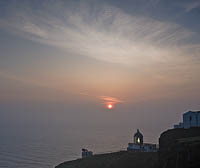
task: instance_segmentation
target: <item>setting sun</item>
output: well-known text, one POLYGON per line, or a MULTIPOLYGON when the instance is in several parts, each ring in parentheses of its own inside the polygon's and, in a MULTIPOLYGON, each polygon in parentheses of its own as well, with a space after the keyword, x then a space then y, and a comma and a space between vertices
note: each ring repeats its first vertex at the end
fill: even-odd
POLYGON ((112 104, 108 104, 107 107, 108 109, 112 109, 113 107, 113 105, 112 104))

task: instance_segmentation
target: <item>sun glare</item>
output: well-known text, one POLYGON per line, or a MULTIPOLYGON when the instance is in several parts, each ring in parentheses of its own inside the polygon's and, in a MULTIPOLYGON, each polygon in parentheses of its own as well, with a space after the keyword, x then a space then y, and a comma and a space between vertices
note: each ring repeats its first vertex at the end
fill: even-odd
POLYGON ((113 107, 113 105, 112 104, 108 104, 107 107, 108 109, 112 109, 113 107))

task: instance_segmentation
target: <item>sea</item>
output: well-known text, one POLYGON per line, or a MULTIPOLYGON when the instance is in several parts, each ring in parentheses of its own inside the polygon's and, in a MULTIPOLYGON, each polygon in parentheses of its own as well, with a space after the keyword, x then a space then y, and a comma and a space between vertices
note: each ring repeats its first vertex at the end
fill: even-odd
POLYGON ((93 151, 94 154, 108 153, 122 150, 126 149, 128 142, 132 141, 133 132, 130 130, 136 130, 133 128, 129 129, 119 127, 115 127, 105 126, 103 124, 99 126, 72 126, 61 124, 51 124, 44 126, 39 125, 35 124, 36 125, 22 125, 18 126, 14 125, 0 126, 0 168, 52 168, 61 163, 65 161, 73 160, 81 158, 81 149, 86 148, 93 151))

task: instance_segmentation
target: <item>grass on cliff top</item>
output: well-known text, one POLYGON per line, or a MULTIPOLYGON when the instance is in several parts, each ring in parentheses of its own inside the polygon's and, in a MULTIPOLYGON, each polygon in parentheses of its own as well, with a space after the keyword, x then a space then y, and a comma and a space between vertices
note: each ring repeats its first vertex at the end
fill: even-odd
POLYGON ((156 168, 157 166, 158 158, 157 153, 143 152, 134 152, 122 151, 120 152, 112 153, 95 155, 87 158, 74 160, 75 161, 70 161, 62 163, 59 165, 55 167, 57 168, 156 168))

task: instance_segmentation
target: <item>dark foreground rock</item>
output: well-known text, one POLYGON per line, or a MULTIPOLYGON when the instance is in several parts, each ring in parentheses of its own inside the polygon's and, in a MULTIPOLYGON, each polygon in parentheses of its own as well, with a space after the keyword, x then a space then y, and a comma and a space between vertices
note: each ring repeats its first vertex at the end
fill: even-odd
POLYGON ((120 152, 112 153, 95 155, 87 158, 74 160, 75 161, 70 161, 62 163, 59 165, 55 167, 58 168, 157 168, 158 158, 157 153, 135 152, 122 151, 120 152))
POLYGON ((159 167, 162 168, 200 168, 200 128, 195 128, 185 129, 181 128, 179 129, 173 129, 163 132, 160 137, 159 142, 159 167))

